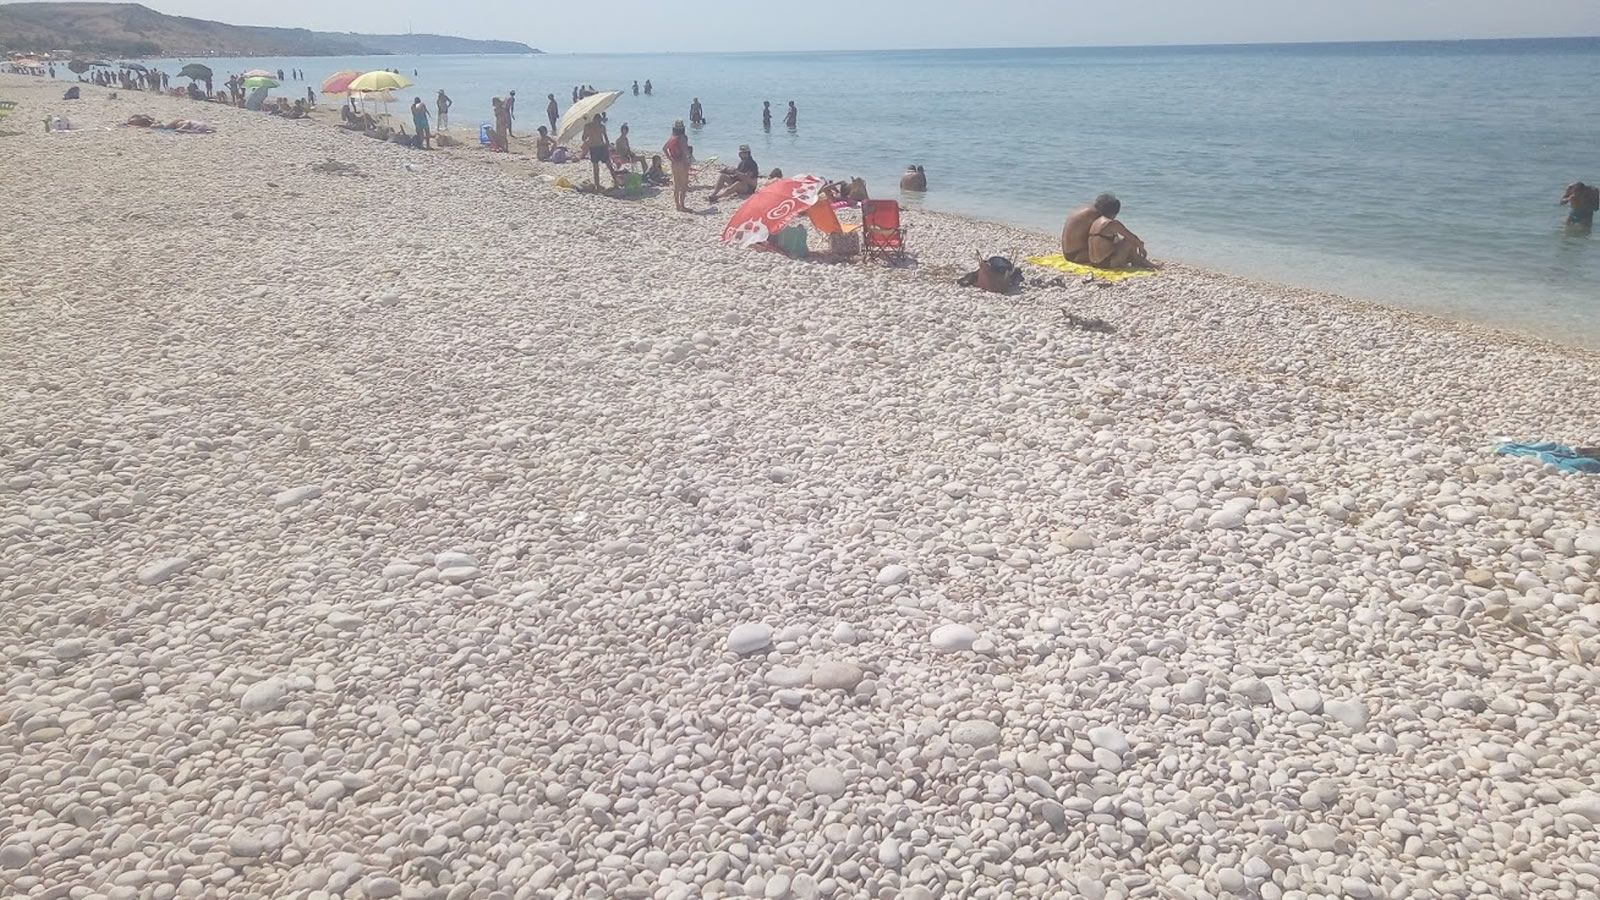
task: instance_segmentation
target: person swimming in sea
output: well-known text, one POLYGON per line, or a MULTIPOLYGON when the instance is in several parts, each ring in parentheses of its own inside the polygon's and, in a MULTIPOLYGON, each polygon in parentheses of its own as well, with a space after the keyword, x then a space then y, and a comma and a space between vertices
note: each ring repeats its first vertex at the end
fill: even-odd
POLYGON ((1600 208, 1600 186, 1590 185, 1580 181, 1568 186, 1559 204, 1568 207, 1567 230, 1587 235, 1592 230, 1595 214, 1600 208))
POLYGON ((1114 194, 1103 193, 1090 205, 1075 211, 1068 218, 1062 231, 1062 255, 1069 261, 1101 268, 1156 268, 1148 259, 1145 243, 1117 219, 1121 209, 1121 202, 1114 194))
POLYGON ((910 192, 927 192, 927 180, 923 166, 913 164, 908 166, 907 170, 902 176, 900 183, 900 190, 910 192))

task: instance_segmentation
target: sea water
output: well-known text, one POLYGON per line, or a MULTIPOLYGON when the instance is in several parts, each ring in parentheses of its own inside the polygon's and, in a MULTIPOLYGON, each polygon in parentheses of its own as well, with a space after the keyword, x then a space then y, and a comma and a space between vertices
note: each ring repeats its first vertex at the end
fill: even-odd
MULTIPOLYGON (((1600 347, 1600 238, 1569 235, 1556 202, 1572 180, 1600 181, 1600 116, 1594 112, 1600 38, 1502 41, 1154 48, 629 55, 460 56, 210 60, 219 82, 245 68, 304 68, 312 85, 337 69, 397 68, 417 83, 400 94, 399 114, 415 95, 432 104, 441 87, 453 98, 452 131, 470 141, 490 115, 490 99, 517 90, 516 134, 544 125, 547 93, 567 108, 575 84, 626 93, 609 115, 611 136, 626 121, 636 151, 653 152, 698 96, 709 124, 690 133, 698 156, 731 160, 739 143, 749 143, 761 168, 866 179, 875 196, 897 196, 898 177, 909 163, 925 166, 931 187, 925 207, 1057 233, 1067 212, 1109 189, 1121 196, 1124 220, 1160 257, 1600 347), (788 100, 799 104, 798 129, 782 126, 788 100), (772 101, 773 129, 761 129, 761 101, 772 101), (656 93, 635 98, 630 84, 648 79, 656 93)), ((306 83, 290 82, 278 93, 303 97, 306 83)), ((180 61, 156 63, 175 72, 180 61)))

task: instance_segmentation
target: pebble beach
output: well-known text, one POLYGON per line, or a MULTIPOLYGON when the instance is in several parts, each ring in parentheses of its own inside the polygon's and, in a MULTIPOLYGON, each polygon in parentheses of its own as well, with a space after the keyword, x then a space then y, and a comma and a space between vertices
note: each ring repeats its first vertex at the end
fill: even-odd
POLYGON ((583 172, 470 150, 416 152, 310 121, 98 88, 62 102, 62 84, 0 75, 0 97, 23 104, 1 125, 0 312, 0 896, 33 900, 699 898, 1511 898, 1575 900, 1600 893, 1600 480, 1492 453, 1502 440, 1600 444, 1600 352, 1183 267, 1110 286, 1067 280, 1000 297, 956 286, 978 251, 1016 258, 1059 250, 1054 237, 908 208, 913 265, 823 264, 720 246, 733 202, 701 216, 673 212, 669 191, 634 202, 555 189, 552 177, 583 172), (118 126, 136 113, 204 118, 218 133, 187 135, 118 126), (45 134, 44 116, 67 115, 77 131, 45 134))

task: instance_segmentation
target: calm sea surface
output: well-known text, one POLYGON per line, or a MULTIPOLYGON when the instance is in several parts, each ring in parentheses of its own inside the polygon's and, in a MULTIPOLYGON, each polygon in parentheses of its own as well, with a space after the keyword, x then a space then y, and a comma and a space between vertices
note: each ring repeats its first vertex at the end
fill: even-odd
MULTIPOLYGON (((486 56, 207 60, 220 75, 253 67, 302 67, 315 83, 334 70, 391 67, 418 74, 405 99, 445 89, 456 101, 452 124, 461 131, 489 118, 490 97, 518 90, 518 134, 544 122, 545 94, 554 92, 564 110, 576 83, 627 91, 632 81, 654 80, 655 97, 624 96, 609 119, 631 124, 636 149, 656 148, 697 96, 710 123, 691 136, 698 155, 730 157, 739 143, 751 143, 761 167, 865 178, 877 196, 891 196, 907 163, 925 165, 933 188, 922 203, 931 208, 1056 232, 1068 210, 1107 189, 1124 199, 1123 218, 1161 257, 1600 346, 1600 238, 1566 236, 1557 202, 1564 186, 1574 180, 1600 181, 1600 116, 1595 113, 1600 39, 1183 48, 979 50, 771 54, 486 56), (783 109, 792 98, 800 108, 798 132, 782 128, 783 109), (764 134, 760 122, 761 101, 773 101, 775 128, 764 134)), ((305 84, 289 83, 281 93, 303 95, 305 84)))

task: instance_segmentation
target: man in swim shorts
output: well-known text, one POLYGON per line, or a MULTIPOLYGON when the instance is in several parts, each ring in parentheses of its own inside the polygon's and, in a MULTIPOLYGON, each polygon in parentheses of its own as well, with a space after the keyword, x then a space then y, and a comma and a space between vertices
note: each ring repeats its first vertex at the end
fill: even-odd
POLYGON ((597 192, 601 190, 599 179, 600 167, 603 163, 616 185, 619 174, 612 164, 610 143, 604 124, 598 117, 593 117, 585 124, 582 131, 582 145, 585 153, 592 164, 594 185, 597 192))
POLYGON ((1580 181, 1568 186, 1560 202, 1561 204, 1570 208, 1567 220, 1568 229, 1587 234, 1592 229, 1595 213, 1600 207, 1600 186, 1588 185, 1580 181))

